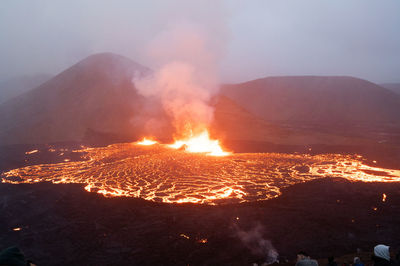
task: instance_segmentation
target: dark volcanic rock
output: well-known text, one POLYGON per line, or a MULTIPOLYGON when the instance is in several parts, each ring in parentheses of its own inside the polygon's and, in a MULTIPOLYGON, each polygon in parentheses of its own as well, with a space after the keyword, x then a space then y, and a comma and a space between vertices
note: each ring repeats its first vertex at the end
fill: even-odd
POLYGON ((321 179, 291 187, 285 190, 282 196, 270 201, 233 205, 216 206, 194 205, 178 205, 160 204, 132 198, 105 198, 98 194, 85 192, 80 185, 54 185, 46 183, 27 185, 0 184, 0 202, 1 218, 0 223, 1 249, 14 244, 18 245, 27 256, 41 265, 58 265, 62 264, 83 265, 167 265, 247 265, 253 262, 265 262, 265 256, 252 252, 238 237, 238 231, 250 231, 260 226, 260 239, 269 240, 282 257, 293 259, 298 250, 307 250, 314 257, 325 257, 332 254, 336 256, 354 252, 358 248, 369 251, 377 242, 396 246, 400 232, 400 184, 370 183, 352 183, 339 179, 321 179), (382 202, 382 192, 387 195, 386 201, 382 202), (14 232, 13 228, 22 228, 14 232))

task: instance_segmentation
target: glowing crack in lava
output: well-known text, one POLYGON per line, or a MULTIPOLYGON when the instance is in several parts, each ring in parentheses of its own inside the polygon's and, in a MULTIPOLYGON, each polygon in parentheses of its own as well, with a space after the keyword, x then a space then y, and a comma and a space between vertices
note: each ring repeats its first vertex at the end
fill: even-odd
POLYGON ((83 183, 88 191, 100 193, 106 196, 117 196, 140 197, 147 200, 170 203, 182 203, 186 202, 212 204, 217 204, 231 202, 245 202, 269 199, 280 195, 281 189, 297 183, 323 177, 342 177, 352 181, 364 181, 393 182, 400 181, 400 170, 386 169, 366 165, 360 156, 340 155, 341 154, 310 155, 268 153, 234 154, 227 156, 207 156, 201 153, 191 153, 181 150, 172 149, 166 145, 155 145, 145 146, 126 143, 97 148, 83 148, 74 152, 84 152, 83 161, 74 161, 27 166, 2 173, 2 182, 9 183, 32 183, 46 181, 57 183, 83 183))
POLYGON ((184 148, 185 151, 196 153, 204 153, 208 155, 219 156, 225 156, 231 154, 230 152, 223 151, 220 145, 218 140, 210 140, 209 134, 207 130, 203 130, 200 134, 196 135, 191 134, 191 136, 182 140, 176 140, 175 143, 168 145, 172 148, 179 149, 184 148))

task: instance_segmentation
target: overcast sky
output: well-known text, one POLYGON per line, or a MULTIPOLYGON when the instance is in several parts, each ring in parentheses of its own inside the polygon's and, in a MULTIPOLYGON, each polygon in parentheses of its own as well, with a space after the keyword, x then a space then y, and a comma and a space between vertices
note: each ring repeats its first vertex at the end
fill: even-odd
POLYGON ((394 0, 273 0, 209 0, 160 0, 124 1, 78 0, 74 1, 42 0, 3 0, 0 4, 0 81, 15 76, 42 73, 56 74, 73 64, 91 54, 101 52, 115 52, 129 57, 137 62, 150 67, 156 67, 158 62, 149 56, 147 51, 150 42, 171 24, 190 23, 200 25, 206 31, 218 58, 221 81, 226 82, 236 82, 276 75, 349 75, 367 79, 374 82, 400 82, 400 0, 394 0))

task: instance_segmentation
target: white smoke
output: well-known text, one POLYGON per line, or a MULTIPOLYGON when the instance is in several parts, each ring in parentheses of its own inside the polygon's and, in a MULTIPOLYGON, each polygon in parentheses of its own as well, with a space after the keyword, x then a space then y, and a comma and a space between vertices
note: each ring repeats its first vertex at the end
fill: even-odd
POLYGON ((237 236, 250 251, 255 255, 260 256, 265 258, 265 261, 263 265, 268 265, 273 263, 277 261, 279 255, 277 251, 272 244, 270 240, 263 238, 264 228, 261 224, 257 224, 257 225, 248 231, 244 231, 236 227, 237 232, 237 236))
POLYGON ((209 104, 210 99, 218 90, 217 68, 218 56, 204 29, 197 25, 185 23, 175 25, 170 27, 155 38, 149 46, 149 53, 152 57, 157 58, 160 65, 152 75, 142 78, 135 78, 133 81, 140 94, 146 97, 159 97, 164 109, 171 119, 176 132, 176 137, 186 137, 192 134, 197 134, 208 127, 213 118, 213 109, 209 104))

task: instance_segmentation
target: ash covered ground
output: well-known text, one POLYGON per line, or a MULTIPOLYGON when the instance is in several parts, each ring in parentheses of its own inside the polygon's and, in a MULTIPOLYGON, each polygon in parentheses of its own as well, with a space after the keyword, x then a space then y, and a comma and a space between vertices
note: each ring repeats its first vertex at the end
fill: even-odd
MULTIPOLYGON (((400 184, 379 182, 368 183, 350 179, 313 176, 306 182, 296 182, 279 188, 279 196, 268 200, 239 203, 224 202, 214 206, 203 204, 170 204, 129 197, 105 197, 98 193, 89 193, 84 190, 85 184, 53 184, 49 182, 29 184, 0 184, 0 206, 2 215, 0 222, 1 248, 16 244, 25 252, 26 256, 41 265, 147 265, 151 264, 178 265, 248 265, 255 262, 261 263, 275 258, 278 253, 280 260, 293 260, 298 250, 307 250, 313 257, 318 258, 355 252, 357 248, 370 251, 377 242, 398 247, 400 214, 400 184)), ((52 148, 65 150, 63 155, 49 151, 49 147, 14 147, 3 150, 2 173, 16 168, 47 163, 60 164, 80 161, 84 153, 71 152, 79 148, 71 146, 52 148), (43 152, 24 154, 35 149, 43 152)), ((363 162, 372 167, 382 167, 376 164, 372 160, 363 162)), ((394 164, 389 159, 387 164, 394 164)), ((381 173, 371 172, 376 175, 381 173)))

